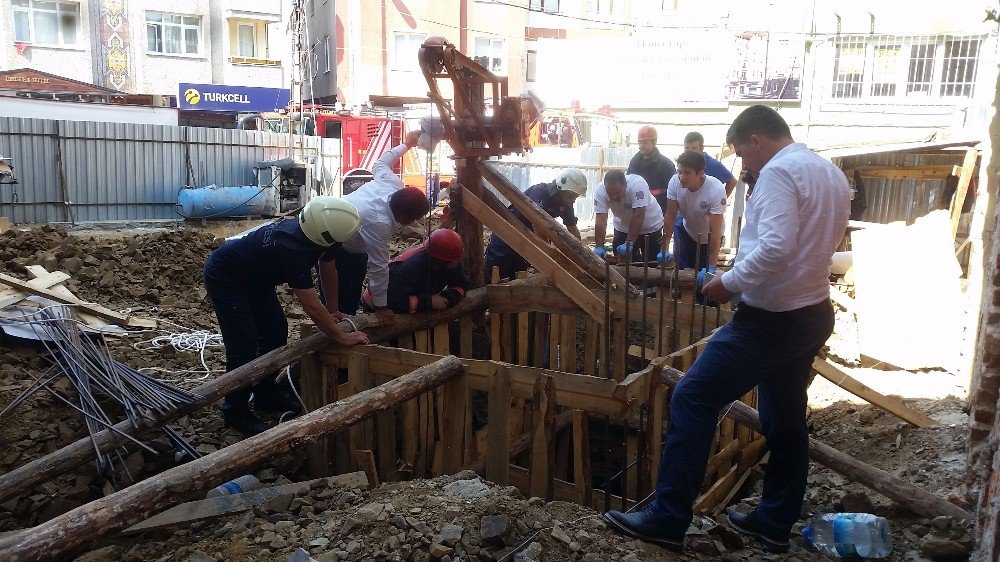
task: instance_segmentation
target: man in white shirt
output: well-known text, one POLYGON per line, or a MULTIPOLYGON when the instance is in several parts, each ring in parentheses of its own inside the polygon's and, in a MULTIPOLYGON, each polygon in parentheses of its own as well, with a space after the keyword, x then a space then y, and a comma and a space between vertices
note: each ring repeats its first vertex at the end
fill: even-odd
POLYGON ((692 504, 702 484, 718 416, 725 407, 757 386, 760 423, 770 452, 760 502, 750 514, 730 513, 729 524, 740 532, 753 535, 771 552, 787 552, 791 528, 800 516, 808 469, 808 433, 806 422, 807 389, 813 359, 832 332, 835 318, 829 300, 828 269, 834 252, 846 230, 850 208, 848 183, 840 169, 792 139, 788 126, 775 110, 758 104, 743 111, 730 126, 726 139, 757 179, 754 191, 748 201, 739 252, 733 269, 708 281, 701 291, 707 299, 723 303, 741 292, 742 301, 732 321, 716 334, 674 390, 670 404, 670 427, 659 470, 655 499, 642 511, 627 514, 610 510, 604 517, 612 526, 629 535, 677 550, 682 549, 684 533, 692 519, 692 504))
MULTIPOLYGON (((723 219, 727 199, 725 187, 719 180, 705 173, 706 159, 700 152, 686 151, 677 158, 677 173, 669 182, 666 195, 667 203, 664 220, 666 225, 674 225, 679 214, 683 219, 680 225, 674 228, 674 251, 677 267, 681 269, 698 268, 697 281, 699 287, 703 285, 708 273, 714 274, 721 246, 723 219)), ((669 228, 665 233, 666 241, 664 248, 669 245, 671 234, 669 228)), ((671 256, 666 252, 665 259, 669 260, 671 256)))
POLYGON ((395 315, 387 305, 388 270, 390 258, 390 238, 399 227, 413 222, 427 214, 429 205, 426 195, 417 188, 404 186, 403 182, 392 170, 392 166, 410 149, 417 145, 421 131, 410 131, 404 142, 383 154, 373 166, 373 180, 343 198, 357 208, 361 218, 360 228, 356 234, 345 242, 335 256, 337 278, 333 286, 338 289, 336 299, 331 295, 325 299, 328 310, 338 319, 357 312, 362 292, 365 273, 369 275, 369 286, 375 313, 384 324, 392 324, 395 315))
POLYGON ((609 209, 614 215, 613 224, 614 233, 612 243, 615 255, 623 259, 631 258, 635 262, 647 261, 648 257, 656 256, 661 247, 663 231, 663 213, 659 205, 651 195, 647 183, 641 176, 632 174, 627 175, 620 170, 611 170, 605 174, 603 182, 596 188, 594 197, 595 225, 595 251, 601 258, 605 256, 604 244, 606 239, 607 222, 609 209))

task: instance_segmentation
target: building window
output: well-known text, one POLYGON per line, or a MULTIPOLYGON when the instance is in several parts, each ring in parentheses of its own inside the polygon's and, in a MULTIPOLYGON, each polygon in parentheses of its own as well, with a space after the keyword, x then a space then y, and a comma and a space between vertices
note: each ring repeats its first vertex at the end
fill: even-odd
POLYGON ((887 103, 905 100, 911 104, 914 100, 944 101, 950 98, 972 98, 974 91, 979 55, 983 38, 979 36, 894 36, 867 35, 842 37, 836 42, 830 98, 851 99, 864 103, 887 103))
POLYGON ((324 45, 324 73, 329 73, 331 70, 331 59, 330 40, 329 36, 325 36, 323 41, 324 45))
POLYGON ((496 73, 502 73, 506 72, 506 56, 505 41, 502 39, 486 38, 476 38, 475 45, 474 59, 490 71, 496 73))
POLYGON ((191 55, 200 53, 200 16, 186 16, 155 12, 146 12, 146 23, 147 51, 152 53, 183 54, 191 55))
POLYGON ((426 39, 427 35, 423 33, 406 33, 398 32, 394 34, 394 70, 415 71, 419 70, 419 66, 417 58, 420 47, 426 39))
POLYGON ((617 6, 618 7, 624 4, 621 2, 615 2, 615 0, 587 0, 587 8, 590 13, 597 14, 614 14, 617 6))
POLYGON ((559 12, 559 0, 529 0, 529 9, 535 11, 541 11, 553 13, 559 12))
POLYGON ((537 65, 537 51, 528 50, 526 54, 526 76, 525 78, 527 82, 532 82, 536 81, 537 65))
POLYGON ((252 58, 256 58, 256 26, 252 24, 238 24, 237 41, 237 56, 252 58))
POLYGON ((43 45, 76 45, 77 41, 80 8, 78 3, 37 0, 12 0, 15 41, 43 45))

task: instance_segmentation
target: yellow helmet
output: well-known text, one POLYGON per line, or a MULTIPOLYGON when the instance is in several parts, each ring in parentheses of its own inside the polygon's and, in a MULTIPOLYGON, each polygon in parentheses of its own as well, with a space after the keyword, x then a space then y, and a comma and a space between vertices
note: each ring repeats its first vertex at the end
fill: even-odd
POLYGON ((343 199, 331 196, 319 196, 311 198, 299 214, 299 224, 304 234, 313 242, 321 246, 330 246, 338 242, 343 242, 351 238, 358 231, 360 224, 360 214, 354 205, 343 199))

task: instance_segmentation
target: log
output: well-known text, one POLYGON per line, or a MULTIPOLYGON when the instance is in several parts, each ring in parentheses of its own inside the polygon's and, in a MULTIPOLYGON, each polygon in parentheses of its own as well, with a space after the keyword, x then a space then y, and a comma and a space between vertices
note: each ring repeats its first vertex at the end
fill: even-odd
POLYGON ((530 492, 532 496, 542 498, 549 502, 552 498, 553 484, 551 471, 554 463, 555 453, 555 388, 553 378, 543 374, 536 379, 533 396, 532 431, 532 447, 530 471, 530 492))
MULTIPOLYGON (((696 276, 697 272, 693 269, 685 269, 676 273, 678 279, 674 279, 674 267, 670 266, 666 268, 666 273, 663 277, 662 284, 668 287, 673 283, 676 283, 677 287, 683 290, 691 290, 696 288, 696 276)), ((633 266, 628 267, 628 280, 632 283, 642 286, 643 282, 643 271, 642 266, 633 266)), ((661 283, 660 267, 650 267, 646 281, 649 286, 659 286, 661 283)), ((611 270, 624 274, 626 268, 621 265, 614 265, 611 270)))
POLYGON ((639 295, 638 289, 628 283, 621 274, 614 270, 610 271, 610 280, 606 271, 604 262, 589 248, 577 239, 532 201, 489 162, 479 161, 478 166, 484 179, 513 204, 515 208, 527 218, 537 233, 550 239, 560 251, 571 258, 575 257, 580 266, 591 276, 598 281, 609 281, 620 288, 625 288, 631 295, 639 295))
MULTIPOLYGON (((193 390, 199 398, 191 404, 183 406, 155 419, 144 418, 137 429, 130 421, 124 421, 114 426, 116 430, 133 436, 138 435, 214 403, 233 390, 246 386, 315 352, 334 345, 326 335, 320 332, 272 351, 193 390)), ((109 430, 104 430, 94 436, 93 440, 88 436, 50 454, 30 462, 0 476, 0 502, 24 493, 34 486, 90 461, 93 457, 94 445, 104 452, 126 442, 124 438, 109 430)), ((429 314, 397 315, 395 324, 391 327, 367 328, 378 325, 374 315, 364 315, 354 319, 358 329, 366 330, 372 343, 386 340, 460 318, 485 307, 487 303, 486 289, 478 289, 469 292, 466 297, 455 306, 446 310, 429 314)), ((344 320, 339 326, 346 331, 354 331, 354 326, 344 320)), ((539 277, 533 275, 523 281, 528 284, 539 283, 539 277)))
POLYGON ((62 559, 88 541, 115 533, 183 501, 196 496, 206 489, 251 470, 272 458, 286 454, 329 433, 344 429, 374 414, 422 394, 461 374, 461 364, 455 356, 448 356, 391 382, 349 397, 181 466, 176 467, 110 495, 72 510, 45 523, 0 540, 0 558, 12 562, 62 559))
MULTIPOLYGON (((883 470, 869 465, 817 440, 810 438, 810 446, 809 455, 812 460, 845 476, 850 480, 861 484, 893 500, 915 513, 927 518, 932 518, 943 515, 971 520, 973 516, 963 509, 917 486, 898 478, 883 470)), ((744 425, 759 432, 760 428, 759 416, 756 410, 740 401, 736 401, 728 409, 726 415, 744 425)), ((681 371, 662 365, 661 376, 662 383, 670 387, 676 386, 684 375, 681 371)))

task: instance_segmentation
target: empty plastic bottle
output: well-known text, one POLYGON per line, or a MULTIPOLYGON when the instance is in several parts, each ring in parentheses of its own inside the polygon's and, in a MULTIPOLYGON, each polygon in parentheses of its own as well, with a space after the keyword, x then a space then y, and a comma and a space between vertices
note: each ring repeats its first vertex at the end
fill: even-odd
POLYGON ((261 487, 262 483, 253 475, 244 475, 227 482, 209 491, 206 498, 210 498, 241 493, 253 490, 261 487))
POLYGON ((843 557, 858 556, 868 558, 885 558, 892 552, 892 544, 887 520, 885 518, 863 513, 836 513, 817 516, 803 531, 803 536, 808 543, 821 553, 834 557, 843 557))

